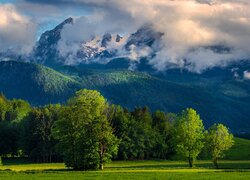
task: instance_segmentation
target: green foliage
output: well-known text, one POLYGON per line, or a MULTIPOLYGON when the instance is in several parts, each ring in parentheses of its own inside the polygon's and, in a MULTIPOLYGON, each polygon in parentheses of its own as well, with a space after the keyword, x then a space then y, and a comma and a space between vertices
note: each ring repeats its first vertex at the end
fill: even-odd
POLYGON ((22 121, 24 119, 25 119, 28 114, 31 110, 31 108, 28 102, 27 102, 23 100, 18 99, 18 100, 15 99, 10 102, 10 110, 6 112, 6 120, 12 121, 16 123, 18 123, 22 121))
POLYGON ((60 114, 59 119, 55 124, 54 131, 54 135, 59 141, 59 146, 65 158, 65 162, 68 167, 72 167, 75 169, 95 169, 99 168, 102 169, 104 163, 109 160, 118 150, 116 137, 112 134, 112 130, 107 119, 105 112, 107 108, 107 103, 103 96, 101 96, 99 92, 95 91, 87 90, 82 90, 77 92, 75 97, 71 98, 68 102, 67 106, 63 107, 60 114))
POLYGON ((17 123, 19 122, 26 117, 29 112, 30 112, 31 108, 28 102, 24 101, 25 100, 15 99, 11 100, 11 101, 6 99, 4 95, 0 95, 0 121, 4 121, 4 120, 13 122, 17 123))
POLYGON ((144 107, 145 108, 135 108, 135 110, 130 113, 128 110, 124 109, 120 106, 116 106, 114 114, 112 120, 112 124, 115 131, 115 135, 119 138, 120 142, 119 146, 118 159, 141 159, 158 158, 162 158, 162 153, 165 154, 168 152, 159 148, 164 148, 167 146, 165 142, 166 137, 163 137, 160 133, 157 128, 153 126, 154 122, 151 114, 148 108, 144 107))
POLYGON ((131 138, 129 137, 128 132, 130 125, 130 113, 126 110, 124 109, 120 106, 114 106, 113 109, 114 109, 114 113, 111 119, 112 121, 112 125, 114 130, 114 134, 119 138, 120 142, 119 141, 118 159, 127 159, 129 158, 128 151, 129 143, 131 142, 131 138))
MULTIPOLYGON (((27 102, 22 100, 8 100, 2 94, 0 97, 0 156, 20 155, 28 157, 35 162, 60 162, 62 155, 67 166, 76 169, 103 169, 103 165, 112 159, 132 160, 153 159, 175 159, 177 153, 183 156, 189 160, 189 165, 193 166, 194 161, 199 154, 204 145, 204 137, 205 133, 202 121, 194 109, 186 109, 179 115, 156 110, 152 115, 148 107, 140 108, 135 108, 132 112, 121 106, 109 105, 101 94, 94 90, 85 90, 77 91, 75 96, 68 100, 67 104, 63 105, 58 104, 31 108, 27 102)), ((215 129, 225 135, 227 130, 221 125, 210 129, 207 135, 208 142, 217 144, 215 133, 215 129)), ((225 136, 218 136, 222 140, 225 136)), ((225 145, 223 147, 220 151, 224 151, 225 145)))
POLYGON ((32 160, 36 162, 51 162, 54 158, 54 161, 58 158, 54 148, 56 144, 57 143, 52 135, 52 128, 54 123, 58 118, 59 111, 60 109, 60 105, 49 105, 42 108, 36 108, 32 110, 27 118, 23 123, 23 127, 24 129, 22 142, 24 147, 25 152, 29 157, 32 160))
POLYGON ((131 121, 130 128, 128 132, 128 134, 132 137, 130 137, 132 145, 129 150, 132 158, 135 159, 146 159, 150 157, 152 157, 152 150, 156 145, 157 134, 156 133, 152 128, 152 117, 147 107, 143 107, 145 108, 135 108, 131 113, 132 116, 131 121))
POLYGON ((158 158, 165 159, 171 159, 176 153, 176 151, 174 145, 174 139, 173 141, 174 135, 174 124, 176 120, 177 116, 175 114, 171 113, 165 113, 161 111, 157 110, 153 115, 153 122, 154 130, 158 132, 159 136, 157 139, 158 141, 158 143, 155 149, 153 151, 157 153, 156 157, 158 158))
POLYGON ((176 148, 177 152, 188 159, 190 167, 192 167, 194 161, 197 157, 201 151, 204 145, 204 127, 202 121, 196 111, 190 108, 186 109, 186 111, 185 109, 179 117, 176 123, 176 130, 175 134, 176 142, 176 148))
POLYGON ((0 95, 0 156, 5 155, 5 156, 9 154, 14 155, 18 154, 18 151, 20 147, 20 142, 19 142, 21 134, 20 133, 20 122, 26 117, 30 110, 30 105, 26 102, 22 100, 15 100, 17 99, 11 100, 7 100, 4 95, 0 95))
POLYGON ((8 100, 7 100, 3 94, 1 94, 0 97, 0 121, 2 121, 6 120, 6 114, 9 109, 10 109, 10 105, 8 100))
MULTIPOLYGON (((212 75, 205 74, 199 75, 185 72, 171 71, 163 78, 155 77, 156 73, 151 75, 144 73, 118 69, 107 70, 103 69, 86 69, 81 66, 75 67, 68 66, 66 67, 58 67, 58 71, 39 65, 21 62, 7 61, 9 62, 0 62, 0 92, 4 92, 8 98, 21 98, 27 100, 33 105, 39 106, 51 103, 64 103, 73 95, 75 91, 84 88, 99 90, 108 101, 122 106, 132 110, 136 107, 148 106, 153 111, 160 109, 167 112, 172 112, 176 113, 188 107, 193 107, 200 113, 206 126, 210 126, 215 122, 213 117, 218 117, 218 121, 226 125, 235 132, 250 132, 249 115, 250 98, 248 81, 235 81, 232 77, 231 70, 226 74, 212 75)), ((0 110, 0 115, 4 114, 0 110)))
POLYGON ((232 147, 233 143, 234 143, 233 139, 233 135, 229 133, 227 128, 224 125, 220 124, 214 124, 213 126, 209 128, 208 133, 206 138, 208 145, 210 153, 211 153, 214 165, 218 168, 218 158, 224 157, 223 156, 224 154, 222 153, 226 150, 227 150, 232 147))
POLYGON ((67 98, 73 95, 76 89, 78 89, 79 85, 75 80, 56 71, 51 69, 44 66, 21 62, 9 61, 7 62, 0 62, 0 92, 4 92, 8 98, 21 98, 29 101, 33 105, 42 105, 50 103, 54 103, 65 102, 67 98))

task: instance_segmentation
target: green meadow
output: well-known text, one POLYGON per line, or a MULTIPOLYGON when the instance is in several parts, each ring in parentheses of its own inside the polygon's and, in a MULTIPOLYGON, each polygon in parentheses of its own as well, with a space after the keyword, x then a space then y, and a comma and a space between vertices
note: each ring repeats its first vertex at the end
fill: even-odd
POLYGON ((6 165, 1 166, 0 179, 16 179, 20 180, 35 179, 54 179, 52 180, 61 179, 132 179, 217 179, 215 178, 224 179, 250 179, 250 161, 228 161, 224 160, 220 162, 220 169, 214 169, 213 164, 209 161, 197 161, 195 167, 191 169, 186 162, 176 161, 115 161, 110 164, 106 164, 104 171, 73 171, 65 167, 63 163, 43 164, 20 164, 16 162, 10 162, 6 165))
POLYGON ((224 159, 231 160, 250 160, 250 140, 241 138, 234 138, 235 142, 233 146, 227 151, 226 150, 225 155, 224 159))
POLYGON ((189 168, 187 162, 183 161, 148 160, 142 161, 114 161, 110 164, 106 164, 103 171, 73 171, 72 169, 68 168, 62 163, 34 164, 26 160, 18 159, 5 159, 3 162, 3 166, 0 166, 0 179, 14 180, 16 179, 20 180, 39 179, 49 179, 54 180, 61 179, 65 180, 70 179, 132 179, 184 179, 226 179, 224 180, 233 179, 250 179, 250 140, 235 138, 235 144, 231 149, 226 152, 225 160, 219 160, 219 169, 215 169, 212 162, 209 160, 197 160, 194 168, 189 168))

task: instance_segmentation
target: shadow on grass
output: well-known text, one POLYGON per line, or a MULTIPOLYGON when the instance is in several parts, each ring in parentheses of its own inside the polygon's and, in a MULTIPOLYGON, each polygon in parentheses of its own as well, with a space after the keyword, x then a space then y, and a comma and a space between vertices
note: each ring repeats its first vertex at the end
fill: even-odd
POLYGON ((31 164, 32 162, 26 158, 3 158, 3 161, 2 162, 4 166, 7 165, 20 165, 31 164))
MULTIPOLYGON (((216 170, 212 162, 206 161, 202 162, 202 161, 196 163, 194 167, 195 168, 189 168, 188 163, 182 162, 166 162, 162 161, 158 162, 147 162, 147 161, 137 164, 136 163, 127 161, 128 162, 121 162, 117 164, 114 161, 114 164, 110 164, 113 166, 108 166, 103 170, 112 171, 119 171, 126 170, 124 171, 135 170, 146 170, 144 171, 151 170, 163 170, 194 169, 207 169, 216 170)), ((90 170, 86 171, 78 170, 74 170, 70 168, 63 168, 53 169, 55 168, 47 169, 40 169, 22 170, 18 171, 10 169, 7 166, 7 169, 0 170, 0 174, 2 172, 12 172, 14 173, 19 172, 27 174, 46 173, 58 173, 77 172, 81 173, 90 172, 96 172, 96 170, 90 170)), ((241 172, 250 171, 250 161, 221 161, 223 162, 219 162, 219 170, 221 170, 227 172, 236 172, 234 171, 241 172)), ((23 165, 19 162, 16 163, 16 164, 12 162, 10 165, 18 165, 16 166, 23 165)), ((29 164, 27 161, 25 164, 29 164)))
MULTIPOLYGON (((193 169, 189 167, 188 164, 182 163, 171 163, 173 162, 166 164, 152 164, 132 165, 128 166, 116 165, 118 166, 107 167, 107 169, 113 170, 117 169, 118 170, 124 169, 128 170, 130 169, 143 170, 161 169, 159 170, 166 169, 193 169)), ((250 161, 249 163, 239 162, 229 162, 231 163, 223 162, 219 163, 219 169, 223 170, 224 169, 250 169, 250 161)), ((203 162, 201 163, 196 163, 193 168, 196 169, 196 168, 201 169, 216 169, 213 164, 212 162, 203 162)))
MULTIPOLYGON (((153 169, 161 169, 159 170, 166 169, 184 169, 191 168, 186 164, 171 163, 169 164, 163 164, 147 165, 138 165, 124 166, 120 166, 108 167, 108 169, 143 169, 147 170, 148 168, 148 170, 153 169)), ((214 169, 214 166, 212 164, 208 163, 203 163, 205 164, 198 164, 193 167, 195 168, 199 168, 214 169)))

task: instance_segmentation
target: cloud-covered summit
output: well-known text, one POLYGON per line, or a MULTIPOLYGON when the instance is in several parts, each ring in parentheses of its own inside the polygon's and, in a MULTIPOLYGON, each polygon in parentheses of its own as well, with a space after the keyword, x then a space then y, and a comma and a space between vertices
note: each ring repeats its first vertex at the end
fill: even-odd
POLYGON ((63 11, 80 7, 78 14, 82 10, 85 14, 81 16, 76 16, 74 25, 70 26, 66 26, 62 32, 63 47, 68 44, 72 49, 76 43, 88 41, 95 36, 101 36, 106 33, 126 35, 134 32, 145 24, 152 24, 154 31, 163 33, 161 40, 157 46, 158 50, 153 58, 149 59, 149 63, 157 70, 164 70, 170 67, 175 67, 186 68, 192 71, 200 72, 208 68, 225 65, 229 62, 250 58, 250 48, 248 44, 250 43, 250 2, 246 0, 147 0, 143 1, 137 0, 73 0, 22 0, 14 4, 18 10, 28 16, 30 10, 24 8, 34 6, 39 13, 39 7, 47 6, 57 11, 48 11, 47 16, 54 17, 58 17, 58 14, 63 14, 63 11), (225 47, 231 50, 225 51, 217 51, 214 47, 225 47), (86 8, 88 12, 86 15, 86 8))
POLYGON ((79 26, 72 29, 72 33, 81 36, 76 39, 83 37, 80 33, 73 33, 82 27, 93 27, 88 30, 84 29, 84 33, 84 37, 89 37, 94 34, 99 34, 102 32, 131 32, 146 23, 152 23, 155 30, 164 33, 162 40, 160 49, 149 63, 159 70, 163 70, 167 68, 175 66, 184 67, 199 72, 207 68, 226 64, 231 61, 248 58, 250 54, 250 49, 247 47, 250 42, 249 30, 250 26, 249 22, 250 14, 248 10, 250 6, 249 2, 243 0, 239 1, 209 0, 201 0, 197 1, 189 0, 178 0, 172 1, 154 0, 140 1, 136 0, 126 1, 125 0, 117 1, 112 0, 108 1, 85 1, 81 0, 76 2, 96 7, 95 13, 90 16, 90 21, 82 20, 79 17, 79 26), (220 53, 214 51, 210 48, 205 48, 216 45, 230 47, 231 51, 220 53), (84 23, 89 22, 89 24, 84 23))

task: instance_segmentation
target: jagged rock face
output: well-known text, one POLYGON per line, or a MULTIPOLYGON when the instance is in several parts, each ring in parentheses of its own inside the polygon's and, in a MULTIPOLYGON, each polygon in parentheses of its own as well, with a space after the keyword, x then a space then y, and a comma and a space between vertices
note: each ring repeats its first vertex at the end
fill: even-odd
POLYGON ((116 38, 116 42, 121 42, 119 41, 123 38, 119 35, 117 35, 116 38))
POLYGON ((103 37, 102 39, 101 46, 102 47, 107 47, 108 43, 112 40, 112 35, 110 33, 106 33, 103 37))
MULTIPOLYGON (((160 32, 155 31, 152 25, 148 24, 145 25, 140 28, 134 33, 123 37, 117 34, 113 34, 107 33, 103 35, 97 36, 87 42, 80 39, 77 43, 74 44, 74 50, 72 50, 66 46, 66 50, 70 50, 63 54, 59 47, 62 40, 62 32, 65 25, 72 25, 74 22, 73 18, 68 18, 60 24, 53 29, 45 32, 42 34, 33 51, 29 56, 23 56, 17 55, 12 52, 0 52, 0 60, 15 60, 26 61, 28 60, 35 63, 42 64, 52 67, 60 65, 70 65, 89 64, 93 63, 106 64, 115 59, 120 58, 130 60, 134 60, 133 63, 138 63, 137 67, 144 64, 147 65, 149 60, 161 49, 161 40, 164 34, 160 32), (137 51, 144 50, 149 50, 149 54, 146 54, 146 56, 142 57, 136 55, 136 60, 130 57, 134 53, 141 54, 137 51)), ((208 49, 216 53, 221 53, 221 54, 230 52, 231 49, 223 45, 213 45, 215 46, 200 47, 203 48, 208 49)), ((195 49, 191 49, 191 51, 199 50, 199 48, 195 49)))
POLYGON ((152 25, 146 25, 139 29, 136 33, 123 37, 117 34, 113 34, 107 33, 102 36, 96 36, 91 40, 86 42, 82 41, 78 46, 76 53, 69 53, 66 55, 61 55, 58 49, 58 44, 61 39, 61 33, 63 29, 66 24, 73 24, 73 18, 69 18, 54 28, 53 30, 47 31, 41 35, 41 36, 35 47, 31 58, 34 63, 43 64, 48 66, 61 65, 67 64, 65 65, 92 63, 106 63, 115 58, 119 56, 127 56, 127 55, 131 49, 130 46, 138 46, 138 48, 142 48, 146 46, 151 47, 153 43, 158 42, 163 34, 158 32, 155 32, 151 26, 152 25))
POLYGON ((98 62, 102 63, 106 60, 105 59, 111 58, 115 56, 115 49, 110 48, 110 44, 117 42, 114 39, 114 35, 109 34, 105 34, 102 38, 98 37, 96 37, 90 41, 82 43, 77 52, 77 57, 76 55, 78 62, 76 63, 85 63, 98 62))
POLYGON ((33 58, 32 58, 35 63, 42 64, 46 64, 48 65, 53 64, 57 61, 59 57, 58 53, 57 46, 58 43, 61 38, 61 34, 63 27, 67 24, 72 24, 73 22, 73 18, 69 18, 54 28, 53 30, 47 31, 41 35, 41 36, 34 49, 33 56, 33 58))
POLYGON ((141 28, 133 34, 129 34, 123 37, 118 34, 113 34, 107 33, 102 36, 97 36, 90 40, 86 42, 80 39, 79 40, 78 44, 76 44, 76 51, 62 54, 59 49, 59 45, 62 39, 62 32, 65 25, 69 25, 74 23, 73 18, 68 18, 53 29, 48 31, 44 32, 41 36, 30 55, 24 57, 16 54, 12 52, 0 52, 0 60, 11 60, 30 61, 34 63, 46 65, 52 67, 59 65, 73 65, 95 63, 99 63, 104 64, 109 62, 113 59, 122 57, 129 59, 129 54, 132 48, 136 48, 140 49, 146 47, 151 47, 156 42, 160 41, 162 33, 154 31, 151 25, 146 25, 141 28))
POLYGON ((155 29, 154 31, 151 25, 146 25, 142 27, 137 31, 137 32, 133 34, 129 37, 127 42, 125 46, 126 50, 127 48, 128 50, 131 45, 140 46, 147 46, 151 47, 156 41, 160 41, 161 38, 164 34, 160 32, 156 32, 155 29))

